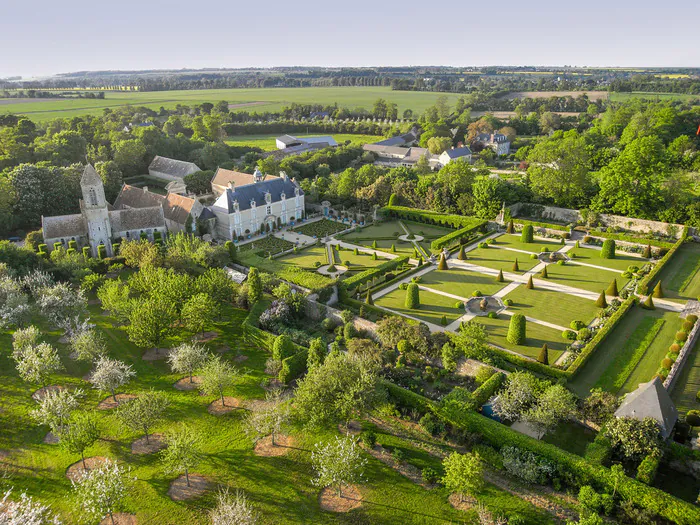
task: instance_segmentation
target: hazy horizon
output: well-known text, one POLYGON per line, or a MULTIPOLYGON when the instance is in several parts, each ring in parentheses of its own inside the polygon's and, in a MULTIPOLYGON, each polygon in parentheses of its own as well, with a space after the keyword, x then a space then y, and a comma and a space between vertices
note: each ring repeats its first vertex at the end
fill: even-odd
POLYGON ((263 14, 257 4, 232 5, 219 0, 201 0, 194 15, 190 12, 192 4, 175 1, 165 6, 145 1, 125 0, 117 6, 95 4, 86 0, 70 0, 61 4, 39 0, 33 3, 13 3, 3 7, 4 15, 0 23, 0 46, 6 51, 0 62, 0 76, 42 77, 77 71, 295 67, 357 67, 431 65, 466 67, 472 66, 629 67, 700 67, 700 39, 695 23, 700 17, 700 4, 683 7, 681 17, 676 9, 660 10, 657 2, 621 0, 615 3, 591 0, 584 10, 549 0, 538 0, 526 5, 510 1, 458 8, 451 2, 405 2, 399 7, 358 0, 349 8, 313 0, 291 7, 277 0, 266 3, 263 14))

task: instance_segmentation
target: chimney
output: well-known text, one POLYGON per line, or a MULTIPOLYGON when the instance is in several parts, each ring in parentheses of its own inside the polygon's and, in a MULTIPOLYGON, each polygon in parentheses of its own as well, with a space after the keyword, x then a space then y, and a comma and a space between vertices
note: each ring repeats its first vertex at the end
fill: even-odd
POLYGON ((285 171, 281 171, 280 173, 280 177, 286 182, 288 179, 288 177, 285 171))
POLYGON ((146 193, 148 193, 149 189, 148 191, 148 186, 144 186, 143 188, 143 192, 146 193))
POLYGON ((235 190, 235 185, 234 181, 229 181, 228 184, 228 188, 233 191, 235 190))

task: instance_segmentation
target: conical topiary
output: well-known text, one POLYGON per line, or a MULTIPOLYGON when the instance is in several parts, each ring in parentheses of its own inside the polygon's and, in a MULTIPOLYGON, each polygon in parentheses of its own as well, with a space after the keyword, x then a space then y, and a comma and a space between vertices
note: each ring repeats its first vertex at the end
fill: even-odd
POLYGON ((377 242, 375 239, 372 243, 372 247, 373 249, 377 249, 377 242))
POLYGON ((396 248, 394 244, 392 244, 390 249, 392 253, 396 253, 396 248))
POLYGON ((651 310, 655 309, 655 306, 653 302, 652 295, 648 295, 646 299, 642 304, 642 307, 646 309, 651 310))
POLYGON ((357 246, 355 249, 354 247, 353 254, 355 255, 359 255, 359 252, 357 246))
POLYGON ((518 259, 516 258, 514 262, 512 270, 513 272, 517 272, 520 271, 519 268, 518 259))
POLYGON ((648 259, 652 257, 651 246, 649 245, 647 245, 644 250, 644 251, 642 255, 643 257, 648 259))
POLYGON ((372 254, 372 260, 377 260, 377 254, 378 253, 374 252, 372 254))
POLYGON ((661 281, 658 281, 653 290, 653 297, 658 298, 663 298, 664 294, 662 288, 661 281))
POLYGON ((616 279, 613 279, 610 284, 606 291, 606 294, 610 296, 617 297, 619 294, 616 279))
POLYGON ((578 240, 577 240, 574 245, 575 248, 580 248, 580 245, 578 240))
POLYGON ((443 315, 441 319, 441 325, 443 326, 447 326, 447 319, 445 315, 443 315))
POLYGON ((565 245, 565 241, 564 237, 561 237, 560 241, 560 245, 565 245))
POLYGON ((365 303, 369 305, 374 305, 372 295, 370 290, 368 290, 367 293, 365 303))
POLYGON ((449 268, 444 254, 441 254, 438 266, 438 270, 448 270, 449 268))
POLYGON ((467 258, 464 247, 464 245, 460 245, 460 251, 459 249, 458 259, 461 260, 466 260, 467 258))
POLYGON ((530 275, 527 283, 526 286, 527 289, 534 289, 534 284, 533 282, 532 275, 530 275))
POLYGON ((595 303, 597 307, 602 308, 607 308, 608 304, 606 299, 605 292, 601 292, 601 293, 595 303))
POLYGON ((499 270, 499 272, 496 281, 499 282, 505 282, 505 281, 502 270, 499 270))
POLYGON ((507 224, 506 231, 506 233, 511 234, 515 233, 514 232, 514 224, 512 219, 510 219, 507 224))
POLYGON ((548 347, 546 343, 544 343, 539 353, 537 360, 541 363, 545 365, 549 365, 548 356, 548 347))

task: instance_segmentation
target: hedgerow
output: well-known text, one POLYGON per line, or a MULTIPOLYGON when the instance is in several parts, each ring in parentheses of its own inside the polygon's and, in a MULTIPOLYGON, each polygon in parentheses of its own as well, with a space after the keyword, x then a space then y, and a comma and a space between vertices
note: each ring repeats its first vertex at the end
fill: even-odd
POLYGON ((628 234, 622 234, 605 232, 598 230, 593 230, 588 233, 589 236, 615 240, 626 242, 652 246, 656 247, 669 249, 673 247, 674 243, 641 237, 628 234))
POLYGON ((569 227, 558 224, 537 221, 533 221, 522 219, 513 219, 513 222, 522 226, 529 225, 535 228, 545 228, 565 232, 569 232, 569 227))
POLYGON ((409 257, 407 256, 402 256, 380 264, 372 268, 359 273, 348 278, 343 281, 346 288, 350 290, 367 282, 374 278, 408 263, 409 257))

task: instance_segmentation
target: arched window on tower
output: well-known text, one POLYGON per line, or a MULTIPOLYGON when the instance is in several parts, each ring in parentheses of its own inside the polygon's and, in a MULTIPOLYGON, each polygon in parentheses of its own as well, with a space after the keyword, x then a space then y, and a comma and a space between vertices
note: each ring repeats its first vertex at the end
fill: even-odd
POLYGON ((96 192, 94 188, 90 188, 89 193, 90 205, 94 206, 98 206, 96 192))

